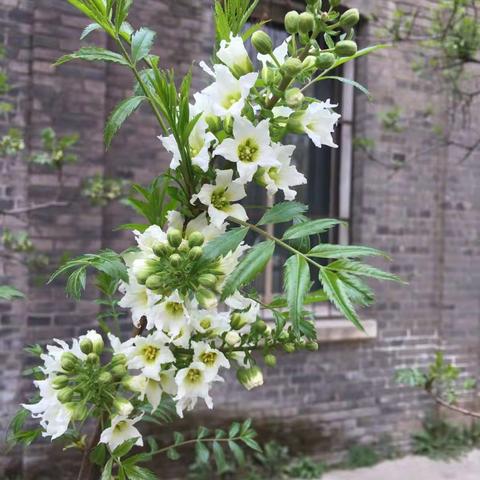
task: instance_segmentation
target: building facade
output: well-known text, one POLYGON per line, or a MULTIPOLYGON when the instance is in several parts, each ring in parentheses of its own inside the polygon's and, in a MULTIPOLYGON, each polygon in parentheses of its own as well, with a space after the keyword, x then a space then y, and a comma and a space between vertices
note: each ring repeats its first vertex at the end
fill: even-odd
MULTIPOLYGON (((473 144, 480 109, 472 105, 470 123, 457 123, 448 117, 449 98, 433 78, 421 79, 412 71, 413 45, 407 44, 377 52, 357 62, 350 74, 371 90, 375 101, 345 88, 342 93, 346 123, 341 127, 340 152, 332 162, 337 172, 332 178, 336 186, 328 205, 350 219, 351 227, 337 240, 373 246, 393 255, 389 269, 406 279, 410 285, 376 284, 377 304, 361 314, 367 321, 368 335, 360 335, 330 310, 318 312, 318 331, 322 342, 318 352, 280 356, 278 368, 266 371, 265 387, 248 393, 234 382, 217 388, 215 412, 199 411, 186 424, 218 425, 219 419, 253 418, 262 436, 290 445, 293 451, 339 461, 352 444, 388 442, 396 449, 408 451, 411 434, 433 406, 425 395, 396 385, 394 375, 399 367, 428 364, 440 348, 472 377, 480 375, 480 153, 476 151, 464 162, 464 150, 456 146, 438 147, 434 129, 438 125, 454 131, 459 143, 473 144), (378 116, 398 105, 403 109, 404 128, 394 132, 383 129, 378 116), (352 148, 354 138, 366 137, 375 140, 375 158, 352 148)), ((65 251, 77 254, 108 247, 120 251, 132 242, 127 233, 112 231, 119 224, 131 221, 130 211, 116 203, 103 208, 90 206, 79 194, 83 176, 100 173, 146 184, 171 160, 155 137, 159 134, 154 118, 147 109, 138 112, 126 125, 107 153, 103 147, 102 129, 109 112, 131 90, 132 80, 120 66, 99 64, 72 63, 53 69, 55 59, 78 48, 80 32, 88 23, 64 0, 0 0, 0 42, 6 46, 5 66, 14 88, 7 94, 15 108, 13 114, 0 119, 0 134, 13 125, 23 130, 28 152, 37 149, 40 129, 50 125, 62 134, 79 132, 81 139, 78 145, 79 164, 66 168, 62 198, 72 204, 66 209, 45 209, 28 213, 20 219, 0 215, 0 228, 25 228, 41 252, 49 255, 53 266, 65 251)), ((76 336, 95 323, 96 307, 93 289, 78 303, 66 299, 61 283, 39 287, 33 273, 7 260, 0 262, 0 280, 7 280, 28 294, 27 302, 0 303, 0 424, 3 430, 31 387, 20 375, 30 362, 21 349, 28 344, 76 336)), ((214 33, 210 0, 142 0, 134 9, 133 25, 145 25, 159 32, 158 50, 162 63, 184 74, 194 61, 194 88, 200 88, 206 82, 197 61, 209 59, 214 33)), ((0 158, 0 211, 49 201, 58 179, 41 167, 29 165, 22 159, 0 158)), ((73 458, 52 450, 46 441, 27 450, 0 453, 0 475, 20 474, 26 479, 40 479, 43 473, 70 473, 73 458)), ((359 6, 365 14, 373 13, 384 22, 390 20, 396 4, 411 10, 411 1, 352 0, 348 6, 359 6)), ((296 2, 262 0, 259 14, 279 18, 296 2)), ((376 25, 365 21, 360 42, 365 45, 376 41, 376 25)), ((420 0, 419 22, 427 22, 436 1, 420 0)), ((96 40, 108 46, 108 40, 97 35, 96 40)))

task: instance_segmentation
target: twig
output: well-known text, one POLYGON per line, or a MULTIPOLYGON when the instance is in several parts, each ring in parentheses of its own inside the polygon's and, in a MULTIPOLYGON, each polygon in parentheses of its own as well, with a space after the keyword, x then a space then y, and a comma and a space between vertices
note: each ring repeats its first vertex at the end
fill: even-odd
POLYGON ((41 210, 49 208, 62 207, 66 207, 70 205, 70 202, 54 201, 24 207, 20 207, 15 209, 7 210, 0 210, 0 215, 11 216, 19 215, 25 213, 29 213, 29 212, 41 210))

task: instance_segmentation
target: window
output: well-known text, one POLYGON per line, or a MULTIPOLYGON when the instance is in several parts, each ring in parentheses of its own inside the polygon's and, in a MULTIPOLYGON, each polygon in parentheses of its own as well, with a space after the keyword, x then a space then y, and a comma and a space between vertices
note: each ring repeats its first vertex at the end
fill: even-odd
MULTIPOLYGON (((292 136, 285 141, 297 146, 293 159, 299 171, 305 174, 308 179, 308 184, 297 188, 297 200, 309 206, 309 218, 321 218, 332 217, 350 221, 350 208, 352 165, 353 87, 335 80, 325 80, 315 84, 307 95, 324 100, 328 99, 342 106, 342 115, 333 140, 340 146, 337 150, 324 146, 318 150, 306 136, 292 136)), ((256 289, 262 293, 267 301, 271 298, 273 294, 282 290, 282 270, 288 254, 278 249, 274 258, 263 276, 257 280, 256 289)), ((252 184, 249 188, 247 211, 252 222, 258 221, 263 211, 254 206, 267 206, 269 201, 264 189, 252 184)), ((322 238, 323 242, 348 244, 348 229, 341 227, 331 231, 322 238)), ((272 24, 263 27, 273 39, 275 45, 279 45, 286 37, 285 31, 272 24)), ((346 77, 354 79, 353 62, 346 64, 343 71, 337 73, 346 77)), ((282 225, 268 227, 278 236, 282 235, 282 225)), ((276 201, 283 201, 283 195, 280 191, 276 201)), ((256 54, 251 51, 253 59, 256 54)))

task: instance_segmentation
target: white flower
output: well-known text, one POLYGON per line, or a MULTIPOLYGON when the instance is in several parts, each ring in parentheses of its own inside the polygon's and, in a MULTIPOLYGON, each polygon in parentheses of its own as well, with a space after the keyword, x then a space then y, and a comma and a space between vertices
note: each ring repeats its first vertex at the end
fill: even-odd
MULTIPOLYGON (((288 55, 288 43, 292 37, 288 37, 285 41, 273 50, 273 54, 278 61, 281 66, 284 63, 288 55)), ((263 67, 272 66, 276 66, 275 62, 269 54, 260 54, 260 52, 257 56, 258 60, 261 62, 263 67)))
POLYGON ((174 292, 173 294, 163 301, 152 307, 152 315, 156 328, 165 332, 171 337, 175 337, 180 334, 182 328, 184 327, 188 320, 188 314, 183 301, 179 296, 178 292, 174 292))
POLYGON ((114 335, 108 332, 108 338, 114 354, 116 355, 123 354, 128 358, 133 352, 135 348, 134 345, 135 338, 131 338, 126 341, 122 343, 120 339, 114 335))
POLYGON ((210 373, 211 375, 216 376, 218 372, 221 367, 229 369, 230 365, 227 359, 223 353, 216 349, 211 348, 209 344, 205 342, 192 342, 194 352, 193 361, 196 362, 200 362, 204 364, 206 368, 206 372, 210 373))
MULTIPOLYGON (((208 170, 210 159, 209 147, 216 141, 216 137, 212 133, 207 131, 208 126, 204 118, 198 119, 189 136, 189 147, 192 163, 205 172, 208 170)), ((174 171, 180 166, 181 160, 181 154, 174 136, 173 134, 167 137, 158 137, 164 145, 165 149, 172 153, 173 157, 170 166, 174 171)))
POLYGON ((230 68, 235 75, 240 76, 244 75, 253 71, 253 66, 246 49, 243 40, 240 36, 235 36, 231 33, 229 42, 222 40, 220 43, 220 47, 215 55, 227 66, 230 68))
POLYGON ((138 230, 133 232, 136 238, 136 240, 141 251, 148 254, 153 254, 152 246, 157 243, 163 243, 167 242, 167 236, 165 232, 157 225, 152 225, 146 229, 144 233, 140 233, 138 230))
MULTIPOLYGON (((192 325, 189 323, 184 323, 180 329, 179 333, 174 337, 170 337, 170 340, 173 345, 184 348, 189 348, 190 344, 190 340, 192 335, 193 329, 192 325)), ((189 322, 191 321, 189 318, 189 322)))
POLYGON ((214 114, 223 117, 227 115, 239 115, 243 109, 247 98, 258 77, 258 73, 249 73, 237 79, 225 65, 213 65, 216 81, 207 87, 202 91, 202 95, 206 95, 212 104, 212 110, 214 114))
MULTIPOLYGON (((208 221, 207 214, 203 212, 195 218, 188 222, 185 229, 185 236, 187 239, 189 235, 194 232, 200 232, 204 237, 206 243, 216 238, 225 232, 227 225, 223 223, 220 229, 208 221)), ((182 231, 184 225, 185 219, 181 213, 175 210, 173 210, 167 213, 167 219, 169 227, 175 228, 182 231)))
POLYGON ((138 430, 134 425, 141 420, 142 416, 137 417, 133 419, 119 415, 113 418, 111 422, 111 426, 102 432, 99 443, 103 443, 107 444, 112 452, 119 446, 131 439, 138 438, 134 445, 139 446, 143 446, 143 441, 142 436, 138 430))
POLYGON ((203 398, 206 404, 209 409, 213 408, 213 403, 209 393, 210 386, 211 382, 222 380, 211 371, 207 370, 206 365, 201 362, 192 362, 189 367, 179 370, 175 378, 176 383, 178 387, 178 393, 174 400, 177 402, 177 413, 183 419, 183 409, 191 410, 195 405, 199 397, 203 398))
MULTIPOLYGON (((238 264, 240 257, 251 247, 248 245, 243 243, 233 251, 229 252, 228 254, 221 258, 219 266, 219 270, 223 271, 224 278, 224 282, 228 276, 234 271, 238 264)), ((222 282, 220 286, 223 286, 223 282, 222 282)))
POLYGON ((134 369, 140 369, 143 375, 154 380, 160 380, 160 371, 163 364, 174 362, 175 358, 167 345, 168 339, 163 333, 158 331, 146 337, 135 337, 134 342, 135 347, 128 362, 128 367, 134 369))
POLYGON ((44 430, 41 435, 45 437, 51 436, 52 440, 58 438, 66 432, 70 423, 72 416, 72 410, 68 408, 59 401, 57 397, 57 393, 53 388, 51 382, 53 378, 49 377, 46 379, 33 382, 38 389, 41 399, 38 403, 30 405, 24 404, 22 406, 31 412, 33 418, 40 418, 40 424, 44 430))
POLYGON ((215 309, 210 310, 192 309, 190 313, 191 315, 191 323, 193 327, 197 332, 211 336, 219 336, 230 329, 230 314, 227 312, 219 312, 215 309))
POLYGON ((313 142, 319 149, 323 144, 333 148, 337 148, 337 145, 334 143, 332 135, 335 126, 341 116, 331 110, 336 106, 331 104, 329 100, 325 102, 315 102, 310 104, 304 113, 299 119, 302 126, 305 132, 313 142))
POLYGON ((78 339, 73 339, 71 348, 64 340, 53 339, 57 345, 46 345, 47 353, 40 356, 45 365, 40 368, 44 374, 49 375, 53 373, 64 372, 63 368, 61 366, 61 358, 64 353, 69 352, 73 353, 79 359, 83 360, 87 357, 80 349, 78 339))
POLYGON ((272 109, 272 112, 274 116, 275 117, 284 117, 288 118, 294 111, 293 109, 287 106, 277 106, 272 109))
POLYGON ((143 401, 145 396, 152 407, 153 411, 157 409, 161 401, 163 392, 172 396, 177 394, 177 388, 174 377, 175 373, 174 368, 160 372, 160 381, 154 380, 143 375, 139 375, 131 378, 129 382, 128 387, 139 394, 139 399, 143 401))
POLYGON ((259 167, 270 167, 279 165, 272 148, 269 130, 269 120, 264 120, 255 126, 247 119, 239 116, 234 119, 233 132, 233 139, 229 138, 224 140, 214 151, 214 155, 219 155, 232 162, 236 163, 237 169, 240 177, 239 182, 244 183, 251 181, 255 173, 259 167))
POLYGON ((266 183, 266 188, 270 195, 274 195, 280 190, 284 191, 285 200, 290 201, 296 198, 297 192, 289 188, 291 187, 306 184, 307 180, 304 175, 298 172, 295 166, 290 163, 292 155, 296 147, 292 145, 285 145, 277 144, 273 146, 276 156, 280 163, 280 167, 273 167, 266 169, 264 174, 262 176, 262 180, 266 183))
POLYGON ((238 204, 232 204, 231 202, 239 201, 246 196, 244 186, 233 180, 233 170, 216 170, 216 185, 211 185, 207 184, 203 185, 199 193, 193 196, 191 201, 193 205, 197 199, 203 204, 208 206, 208 213, 212 224, 219 228, 223 228, 223 223, 228 216, 232 216, 244 221, 248 218, 244 207, 238 204))

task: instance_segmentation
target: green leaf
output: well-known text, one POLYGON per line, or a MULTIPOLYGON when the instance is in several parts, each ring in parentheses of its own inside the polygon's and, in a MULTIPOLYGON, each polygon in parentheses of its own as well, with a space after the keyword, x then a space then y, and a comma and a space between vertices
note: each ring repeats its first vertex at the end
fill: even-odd
POLYGON ((229 438, 234 438, 240 431, 240 425, 238 422, 234 422, 231 426, 228 433, 229 438))
POLYGON ((328 270, 324 267, 322 267, 319 272, 320 278, 324 289, 330 300, 345 316, 349 320, 360 330, 365 331, 346 292, 343 284, 339 278, 335 273, 328 270))
POLYGON ((287 230, 283 237, 284 240, 289 240, 322 233, 329 230, 337 225, 345 225, 345 223, 339 220, 333 219, 320 219, 298 224, 291 227, 287 230))
POLYGON ((133 34, 132 39, 131 49, 133 62, 136 63, 141 60, 145 58, 149 53, 153 45, 156 34, 155 32, 147 28, 143 27, 133 34))
POLYGON ((15 288, 7 285, 0 285, 0 300, 6 300, 10 301, 16 299, 20 299, 25 298, 25 295, 21 292, 15 288))
POLYGON ((308 256, 323 258, 351 258, 367 256, 382 256, 389 259, 388 255, 381 251, 373 248, 363 246, 345 245, 323 244, 318 245, 308 252, 308 256))
POLYGON ((330 270, 348 273, 353 275, 364 276, 380 280, 397 281, 395 282, 405 283, 401 278, 396 275, 392 274, 366 264, 346 259, 340 259, 333 262, 326 267, 330 270))
POLYGON ((243 450, 238 444, 233 441, 229 440, 228 445, 235 459, 239 466, 243 466, 245 463, 245 454, 243 450))
POLYGON ((224 473, 228 468, 227 465, 224 452, 222 447, 219 442, 213 442, 212 448, 215 462, 218 470, 220 474, 224 473))
POLYGON ((106 446, 102 443, 103 444, 98 444, 90 453, 89 457, 91 462, 97 465, 101 466, 105 464, 105 460, 107 452, 106 446))
POLYGON ((308 210, 308 206, 298 202, 283 202, 277 204, 267 211, 263 216, 259 222, 258 225, 285 223, 290 221, 298 215, 302 214, 308 210))
POLYGON ((337 272, 338 277, 342 282, 346 292, 352 303, 362 306, 368 306, 374 303, 375 295, 372 289, 358 278, 353 275, 342 272, 337 272))
POLYGON ((306 260, 301 255, 293 255, 285 262, 284 279, 284 286, 286 293, 290 316, 294 330, 298 333, 300 324, 303 317, 303 308, 305 297, 310 287, 310 270, 306 260))
POLYGON ((146 468, 137 465, 129 466, 124 467, 125 472, 127 475, 129 480, 158 480, 158 476, 146 468))
POLYGON ((199 462, 205 464, 209 461, 210 453, 208 449, 204 444, 203 442, 199 441, 197 441, 195 445, 196 459, 199 462))
POLYGON ((349 61, 356 59, 374 52, 375 51, 391 47, 391 45, 385 44, 381 44, 377 45, 371 46, 360 50, 354 55, 350 57, 342 57, 338 59, 335 63, 329 70, 333 70, 337 68, 337 67, 346 63, 349 61))
POLYGON ((117 447, 112 453, 112 455, 118 458, 120 458, 126 455, 127 455, 137 442, 138 438, 132 438, 128 440, 127 440, 117 447))
POLYGON ((73 53, 63 56, 56 61, 54 65, 56 66, 61 65, 70 61, 76 60, 95 61, 102 61, 111 62, 127 66, 129 65, 123 56, 115 52, 110 51, 99 47, 84 47, 73 53))
POLYGON ((110 458, 103 470, 100 480, 111 480, 112 478, 113 458, 110 458))
POLYGON ((209 260, 213 260, 219 257, 223 257, 237 248, 245 238, 248 232, 248 227, 241 227, 232 229, 208 242, 205 246, 203 256, 209 260))
POLYGON ((83 31, 80 38, 81 40, 85 39, 88 35, 97 30, 99 30, 103 27, 97 23, 92 23, 88 25, 83 31))
POLYGON ((106 147, 109 147, 113 138, 127 118, 137 109, 146 98, 143 96, 136 96, 124 100, 120 102, 111 114, 107 122, 104 133, 104 139, 106 147))
POLYGON ((323 76, 322 75, 321 80, 336 80, 354 87, 356 88, 366 95, 371 99, 373 98, 371 94, 368 89, 359 83, 353 80, 347 78, 336 76, 323 76))
POLYGON ((233 272, 227 277, 222 294, 222 300, 223 300, 230 296, 242 286, 254 280, 259 273, 263 271, 273 254, 275 249, 275 241, 269 240, 258 244, 248 251, 246 255, 233 272))

